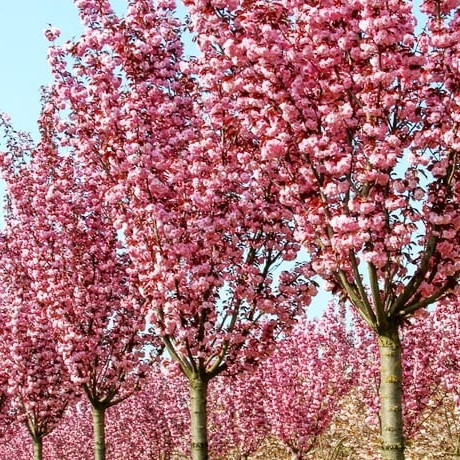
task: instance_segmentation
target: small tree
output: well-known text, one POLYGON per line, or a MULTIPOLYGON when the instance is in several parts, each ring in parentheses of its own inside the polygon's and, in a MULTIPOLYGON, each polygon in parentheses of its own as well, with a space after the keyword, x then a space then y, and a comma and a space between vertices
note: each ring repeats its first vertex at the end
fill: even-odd
POLYGON ((241 460, 246 460, 252 454, 258 451, 270 434, 270 427, 269 422, 270 414, 266 412, 264 404, 267 395, 262 378, 262 369, 268 364, 265 362, 260 365, 256 371, 248 374, 229 376, 222 375, 214 379, 210 387, 209 406, 210 453, 212 458, 231 458, 241 460))
POLYGON ((3 326, 1 355, 7 377, 8 390, 14 417, 26 426, 33 443, 34 460, 42 460, 43 438, 54 430, 68 405, 75 399, 75 394, 65 365, 56 345, 55 339, 43 305, 36 298, 37 292, 32 288, 33 280, 27 273, 27 266, 33 256, 26 245, 21 247, 25 240, 15 240, 11 233, 7 236, 3 235, 1 246, 0 277, 2 288, 0 299, 0 309, 3 326))
POLYGON ((300 322, 291 335, 281 342, 273 355, 260 371, 260 377, 267 395, 264 404, 266 413, 271 415, 269 417, 271 433, 285 444, 297 459, 307 458, 307 454, 316 447, 318 438, 327 427, 345 394, 349 392, 353 384, 356 354, 351 340, 346 330, 345 315, 344 308, 333 311, 334 305, 330 305, 323 317, 300 322))

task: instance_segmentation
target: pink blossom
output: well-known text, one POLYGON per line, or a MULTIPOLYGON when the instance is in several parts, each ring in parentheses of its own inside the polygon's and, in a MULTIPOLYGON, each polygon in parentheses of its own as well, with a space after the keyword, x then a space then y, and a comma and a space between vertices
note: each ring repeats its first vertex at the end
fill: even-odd
POLYGON ((53 26, 49 26, 49 27, 45 29, 43 33, 47 40, 49 41, 53 41, 57 39, 60 36, 61 32, 58 28, 53 26))

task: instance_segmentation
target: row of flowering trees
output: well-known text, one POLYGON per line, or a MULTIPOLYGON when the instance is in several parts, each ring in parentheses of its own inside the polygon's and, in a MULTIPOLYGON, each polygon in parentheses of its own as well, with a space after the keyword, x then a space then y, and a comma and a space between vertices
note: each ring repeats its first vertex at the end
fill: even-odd
MULTIPOLYGON (((174 0, 130 0, 124 17, 116 16, 108 0, 74 0, 85 28, 82 36, 58 46, 59 31, 51 27, 45 34, 53 43, 48 53, 54 81, 43 95, 39 142, 35 145, 3 120, 8 145, 0 164, 8 186, 7 225, 2 238, 2 306, 10 336, 18 339, 10 366, 19 390, 40 385, 62 365, 65 379, 84 391, 92 408, 95 459, 105 459, 104 411, 128 398, 146 375, 144 339, 165 352, 186 379, 190 396, 191 454, 194 460, 207 459, 209 450, 207 403, 209 386, 219 375, 251 372, 278 347, 276 338, 288 334, 317 291, 316 277, 321 277, 340 303, 349 303, 373 332, 362 333, 363 359, 379 362, 379 406, 383 459, 404 459, 403 406, 403 367, 402 326, 427 307, 438 302, 449 319, 455 317, 448 307, 457 303, 460 262, 458 99, 458 39, 460 15, 455 1, 423 1, 426 27, 418 33, 412 3, 403 0, 305 1, 187 0, 190 27, 200 51, 198 58, 184 57, 181 22, 174 16, 174 0), (52 367, 32 377, 23 362, 42 363, 52 367), (376 353, 367 353, 373 342, 376 353)), ((26 418, 39 457, 40 441, 50 428, 34 410, 26 418)), ((423 322, 406 330, 405 343, 418 342, 423 322)), ((54 398, 62 402, 65 386, 54 378, 54 398)), ((420 353, 420 363, 431 358, 420 353)), ((311 392, 321 394, 321 384, 311 392)))
MULTIPOLYGON (((211 384, 208 404, 209 452, 211 458, 246 458, 259 450, 269 456, 277 440, 283 448, 272 456, 289 455, 297 459, 325 458, 338 448, 353 450, 350 458, 370 458, 378 424, 378 363, 371 357, 377 353, 366 325, 360 320, 355 323, 356 336, 351 333, 342 310, 331 305, 323 317, 300 322, 287 339, 282 340, 270 358, 251 373, 216 378, 211 384), (359 439, 366 431, 370 445, 363 444, 359 439)), ((45 374, 49 366, 42 362, 40 371, 35 363, 23 356, 22 384, 26 373, 29 378, 40 380, 40 385, 17 387, 18 371, 3 387, 7 394, 2 407, 2 439, 0 443, 0 453, 6 458, 13 455, 19 459, 30 459, 31 440, 34 446, 34 458, 64 458, 87 459, 99 455, 98 446, 91 447, 91 414, 94 410, 86 398, 82 398, 82 387, 65 380, 65 368, 55 368, 52 376, 45 374), (42 430, 39 435, 40 450, 37 449, 37 434, 30 429, 34 420, 42 430), (62 388, 58 398, 52 392, 53 388, 62 388), (64 415, 61 407, 68 405, 64 415)), ((167 459, 190 455, 190 439, 187 433, 190 420, 188 411, 187 382, 183 375, 154 364, 146 374, 141 388, 123 402, 110 408, 104 428, 107 440, 107 459, 167 459)), ((460 363, 457 344, 459 335, 454 336, 450 322, 436 311, 429 322, 422 318, 404 328, 405 391, 404 418, 407 439, 416 441, 411 450, 414 455, 430 455, 430 451, 418 443, 429 428, 433 439, 439 438, 440 434, 433 421, 441 426, 443 411, 451 411, 451 401, 460 410, 458 398, 458 376, 460 363), (438 346, 443 341, 443 353, 432 352, 430 360, 420 359, 420 355, 438 346), (413 341, 413 329, 419 327, 418 340, 413 341)), ((455 438, 445 448, 444 456, 455 453, 455 438)), ((454 416, 451 432, 459 428, 454 416)), ((9 354, 4 350, 2 360, 8 362, 9 354)), ((45 330, 35 333, 46 336, 45 330)))
MULTIPOLYGON (((352 335, 341 309, 334 311, 331 306, 323 317, 300 322, 287 339, 282 340, 272 356, 254 372, 244 375, 219 377, 211 382, 208 405, 209 453, 211 458, 245 459, 258 451, 267 458, 331 458, 335 451, 342 451, 340 458, 371 458, 378 424, 378 363, 371 357, 378 352, 363 321, 356 322, 357 335, 352 335), (369 436, 368 442, 362 443, 360 437, 369 436)), ((460 429, 459 420, 458 382, 452 386, 459 373, 458 336, 454 337, 445 317, 436 312, 428 323, 424 317, 403 329, 404 359, 406 364, 404 413, 405 433, 411 443, 411 453, 418 458, 427 458, 440 449, 426 448, 423 444, 424 433, 430 430, 430 437, 439 440, 449 412, 453 417, 448 426, 451 439, 444 443, 444 458, 459 454, 455 431, 460 429), (419 359, 428 349, 436 348, 442 342, 448 354, 432 352, 430 360, 419 359), (413 341, 413 329, 420 327, 417 341, 413 341)), ((108 418, 104 425, 107 441, 107 458, 125 460, 187 458, 190 454, 190 438, 187 434, 190 418, 188 411, 187 382, 183 375, 165 370, 155 363, 147 373, 141 388, 123 402, 107 409, 108 418)), ((12 382, 2 406, 2 438, 0 442, 0 454, 6 458, 30 459, 31 440, 36 447, 37 441, 29 425, 37 414, 48 424, 40 439, 43 443, 41 456, 51 459, 70 458, 83 460, 91 458, 97 446, 91 448, 91 405, 86 398, 81 398, 82 389, 73 384, 74 393, 60 394, 60 399, 52 398, 53 379, 45 373, 47 368, 42 362, 41 388, 46 390, 39 393, 30 386, 20 389, 12 382), (57 412, 63 403, 68 405, 65 415, 57 412)), ((61 388, 72 388, 72 383, 65 381, 62 368, 53 378, 61 388)), ((23 364, 33 378, 38 368, 24 359, 23 364)), ((35 446, 35 459, 41 458, 35 446)), ((8 360, 8 354, 4 352, 2 358, 8 360)))

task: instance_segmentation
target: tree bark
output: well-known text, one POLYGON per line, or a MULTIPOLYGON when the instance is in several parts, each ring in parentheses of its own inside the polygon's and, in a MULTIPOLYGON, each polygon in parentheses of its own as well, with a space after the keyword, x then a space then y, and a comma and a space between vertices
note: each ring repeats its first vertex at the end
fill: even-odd
POLYGON ((460 460, 460 436, 459 434, 458 439, 455 448, 452 455, 452 459, 455 460, 460 460))
POLYGON ((106 456, 105 433, 105 408, 96 407, 92 406, 93 431, 94 453, 94 460, 105 460, 106 456))
POLYGON ((378 340, 380 356, 380 397, 381 409, 380 413, 381 435, 382 442, 381 451, 381 456, 382 460, 405 460, 404 450, 405 446, 403 432, 402 399, 402 351, 398 328, 396 325, 379 335, 378 340))
POLYGON ((191 432, 191 442, 192 460, 208 460, 207 423, 207 389, 208 383, 202 378, 193 376, 189 379, 190 397, 191 432))
POLYGON ((33 440, 33 448, 34 460, 42 460, 43 456, 43 444, 42 437, 34 437, 33 440))

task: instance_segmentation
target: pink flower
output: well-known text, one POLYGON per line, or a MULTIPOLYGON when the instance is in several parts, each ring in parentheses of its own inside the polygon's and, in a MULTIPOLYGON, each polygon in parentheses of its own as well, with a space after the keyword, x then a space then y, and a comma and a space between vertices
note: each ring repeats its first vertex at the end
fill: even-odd
POLYGON ((50 26, 46 29, 45 29, 43 33, 44 35, 48 41, 53 41, 57 39, 60 36, 61 32, 59 28, 52 26, 50 26))

